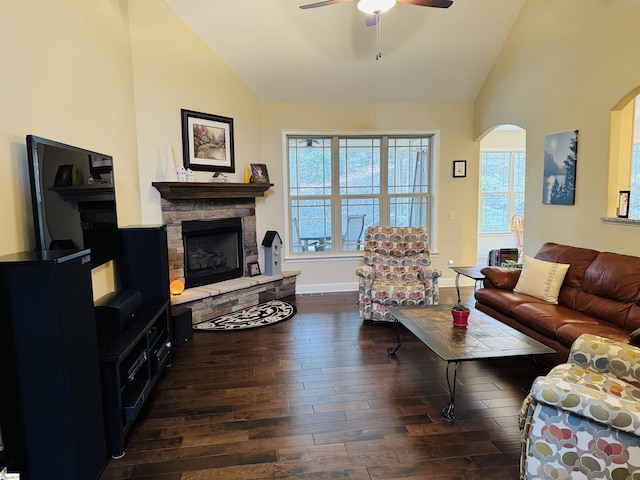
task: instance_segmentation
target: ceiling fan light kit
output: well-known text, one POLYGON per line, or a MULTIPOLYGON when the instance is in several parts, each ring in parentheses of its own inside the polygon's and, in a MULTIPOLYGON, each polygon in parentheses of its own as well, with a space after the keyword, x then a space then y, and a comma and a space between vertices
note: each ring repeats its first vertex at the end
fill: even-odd
POLYGON ((357 8, 361 11, 365 13, 370 15, 379 14, 386 12, 392 8, 396 4, 396 0, 359 0, 357 4, 357 8))
MULTIPOLYGON (((419 6, 441 8, 448 8, 453 4, 453 0, 363 0, 359 0, 358 4, 358 8, 364 12, 369 14, 382 13, 387 11, 395 5, 397 1, 401 3, 409 4, 419 6)), ((354 0, 324 0, 313 3, 302 5, 298 8, 305 9, 309 9, 350 2, 354 0)))
MULTIPOLYGON (((444 8, 448 8, 453 4, 453 0, 358 0, 357 8, 368 15, 364 23, 368 26, 376 26, 376 38, 377 48, 376 61, 382 57, 381 36, 381 15, 394 7, 397 1, 408 4, 427 7, 444 8)), ((304 9, 308 9, 350 2, 354 0, 324 0, 318 2, 302 5, 298 8, 304 9)))

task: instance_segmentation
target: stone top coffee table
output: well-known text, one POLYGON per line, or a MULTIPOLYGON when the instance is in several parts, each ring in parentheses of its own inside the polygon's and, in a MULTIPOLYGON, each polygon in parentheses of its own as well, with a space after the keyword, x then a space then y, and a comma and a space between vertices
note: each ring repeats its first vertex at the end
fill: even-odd
MULTIPOLYGON (((449 405, 442 410, 442 417, 447 421, 454 421, 455 392, 458 362, 494 358, 544 355, 556 351, 499 321, 471 307, 467 328, 454 327, 452 323, 451 305, 435 305, 433 306, 403 307, 391 306, 388 309, 397 322, 402 324, 438 356, 447 363, 446 376, 450 399, 449 405), (449 367, 453 362, 455 366, 452 380, 449 371, 449 367)), ((396 330, 398 342, 396 346, 390 347, 388 353, 393 356, 401 345, 399 331, 396 330)))

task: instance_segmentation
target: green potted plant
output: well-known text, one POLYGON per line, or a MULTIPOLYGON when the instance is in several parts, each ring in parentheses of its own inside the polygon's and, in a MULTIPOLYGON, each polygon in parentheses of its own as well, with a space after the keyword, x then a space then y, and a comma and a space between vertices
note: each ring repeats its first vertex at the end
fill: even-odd
POLYGON ((453 323, 454 327, 466 327, 468 324, 468 318, 470 311, 468 307, 462 303, 459 302, 451 306, 451 311, 453 318, 453 323))

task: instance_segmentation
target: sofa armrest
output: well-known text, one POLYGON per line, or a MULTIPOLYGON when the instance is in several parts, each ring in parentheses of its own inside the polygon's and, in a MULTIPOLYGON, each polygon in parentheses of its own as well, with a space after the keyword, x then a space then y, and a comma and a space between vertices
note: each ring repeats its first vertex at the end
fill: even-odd
POLYGON ((591 334, 583 334, 574 341, 569 354, 568 363, 574 363, 601 373, 607 373, 613 375, 617 378, 633 385, 640 387, 640 349, 629 344, 601 337, 591 334))
POLYGON ((480 272, 485 276, 484 283, 484 288, 494 288, 508 290, 513 290, 517 283, 521 273, 521 269, 494 267, 484 267, 480 272))
MULTIPOLYGON (((632 399, 628 396, 622 397, 609 392, 605 389, 599 390, 586 382, 578 384, 563 379, 557 375, 553 375, 553 369, 550 375, 536 378, 532 386, 530 394, 534 401, 546 404, 562 411, 570 412, 613 429, 632 433, 636 436, 640 435, 640 404, 637 399, 632 399)), ((598 375, 595 371, 591 373, 598 375)), ((632 386, 628 388, 636 388, 632 386)))

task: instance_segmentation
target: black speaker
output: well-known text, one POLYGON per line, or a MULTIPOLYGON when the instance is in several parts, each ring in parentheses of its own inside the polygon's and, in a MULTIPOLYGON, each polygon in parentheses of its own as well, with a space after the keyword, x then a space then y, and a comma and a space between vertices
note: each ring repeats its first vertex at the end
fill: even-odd
POLYGON ((121 288, 140 291, 144 299, 156 298, 166 300, 170 299, 167 236, 166 224, 156 226, 144 226, 126 227, 121 229, 122 250, 119 265, 121 288))
POLYGON ((173 345, 178 346, 193 338, 192 319, 192 312, 190 308, 175 306, 171 308, 171 312, 173 327, 173 345))
POLYGON ((95 308, 96 320, 99 332, 118 332, 124 329, 131 321, 139 311, 143 302, 142 297, 140 292, 136 290, 119 290, 106 294, 95 301, 95 308))
POLYGON ((0 398, 0 416, 5 454, 2 464, 21 472, 21 478, 32 480, 49 479, 87 480, 99 478, 107 463, 102 396, 91 278, 91 260, 88 250, 78 251, 49 250, 24 252, 0 257, 0 375, 2 386, 0 398))

